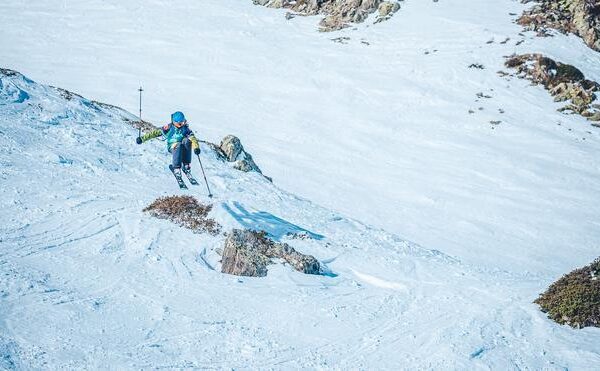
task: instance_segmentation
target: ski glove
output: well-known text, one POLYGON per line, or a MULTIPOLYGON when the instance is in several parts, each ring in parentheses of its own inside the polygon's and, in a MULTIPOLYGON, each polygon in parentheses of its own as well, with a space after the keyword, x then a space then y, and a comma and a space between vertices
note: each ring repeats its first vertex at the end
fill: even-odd
POLYGON ((197 148, 194 148, 194 153, 197 155, 201 154, 199 153, 201 152, 199 147, 195 147, 197 148))
POLYGON ((143 142, 141 137, 137 137, 136 139, 136 143, 138 144, 142 144, 142 142, 143 142))

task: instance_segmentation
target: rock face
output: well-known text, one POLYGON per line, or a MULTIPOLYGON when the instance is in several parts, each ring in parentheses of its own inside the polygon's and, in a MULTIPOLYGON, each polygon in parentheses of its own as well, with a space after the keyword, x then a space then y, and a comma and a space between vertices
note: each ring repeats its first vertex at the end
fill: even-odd
POLYGON ((535 84, 540 84, 544 86, 555 99, 558 102, 570 102, 559 111, 569 111, 580 114, 592 121, 600 121, 600 110, 597 104, 592 104, 596 99, 595 92, 600 91, 600 84, 586 79, 582 72, 575 67, 570 65, 557 62, 540 54, 526 54, 510 57, 505 63, 506 66, 517 70, 517 76, 531 81, 535 84))
POLYGON ((325 18, 319 24, 321 31, 331 31, 341 29, 347 27, 352 23, 358 23, 362 22, 371 14, 378 11, 379 13, 376 23, 390 18, 394 13, 400 9, 400 5, 398 1, 367 0, 253 0, 255 4, 275 8, 285 8, 297 13, 304 15, 311 15, 324 14, 325 18))
MULTIPOLYGON (((600 51, 600 3, 596 0, 565 0, 561 1, 553 0, 536 0, 537 5, 530 9, 524 12, 522 16, 518 19, 518 23, 526 27, 526 29, 536 31, 541 35, 546 35, 548 29, 555 29, 564 33, 573 33, 581 37, 590 48, 600 51)), ((522 0, 523 3, 533 2, 533 0, 522 0)))
POLYGON ((219 148, 227 162, 234 162, 233 167, 238 170, 246 172, 255 171, 261 174, 262 173, 250 154, 244 150, 240 140, 236 136, 228 135, 220 142, 219 148))
POLYGON ((228 236, 226 240, 222 256, 222 272, 229 274, 243 276, 263 277, 267 275, 267 265, 272 263, 271 259, 275 258, 279 258, 284 260, 297 270, 306 274, 320 274, 321 269, 319 263, 313 256, 301 254, 290 246, 284 243, 277 243, 270 239, 263 233, 254 231, 234 229, 228 236))

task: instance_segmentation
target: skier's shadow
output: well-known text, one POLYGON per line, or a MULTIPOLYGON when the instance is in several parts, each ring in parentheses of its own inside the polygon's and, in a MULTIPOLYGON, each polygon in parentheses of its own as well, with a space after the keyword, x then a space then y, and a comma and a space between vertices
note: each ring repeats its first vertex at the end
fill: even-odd
POLYGON ((263 230, 271 237, 278 240, 287 235, 304 234, 313 239, 318 240, 322 240, 325 236, 307 230, 267 212, 262 211, 250 212, 244 208, 239 202, 232 202, 236 210, 235 210, 226 203, 223 204, 223 208, 237 221, 245 228, 253 230, 263 230))

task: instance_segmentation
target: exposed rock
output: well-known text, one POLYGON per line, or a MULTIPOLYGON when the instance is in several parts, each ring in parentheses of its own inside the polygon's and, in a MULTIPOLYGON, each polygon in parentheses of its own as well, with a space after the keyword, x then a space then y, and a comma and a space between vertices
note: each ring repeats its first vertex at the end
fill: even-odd
POLYGON ((124 121, 132 126, 137 129, 141 129, 141 131, 142 135, 147 133, 156 129, 156 126, 146 121, 142 120, 131 120, 127 118, 123 118, 124 121))
POLYGON ((222 255, 222 267, 221 271, 224 273, 242 276, 247 276, 262 277, 267 275, 267 265, 272 263, 272 259, 276 258, 283 259, 298 271, 308 274, 320 274, 321 270, 320 264, 313 256, 301 254, 290 246, 284 243, 278 243, 268 238, 264 232, 259 232, 248 230, 233 229, 226 239, 222 255))
POLYGON ((378 10, 378 17, 375 23, 378 23, 388 19, 392 17, 394 13, 395 13, 400 9, 400 5, 398 2, 384 1, 379 5, 378 10))
POLYGON ((196 233, 202 233, 206 232, 213 235, 217 235, 220 231, 221 227, 215 220, 208 217, 209 212, 212 210, 212 205, 204 205, 199 203, 194 197, 188 196, 171 196, 159 198, 143 210, 156 218, 170 220, 179 225, 189 229, 196 233))
POLYGON ((8 77, 20 75, 21 74, 13 70, 2 68, 0 68, 0 75, 2 75, 8 77))
POLYGON ((226 157, 227 161, 232 162, 236 161, 238 157, 241 153, 243 151, 243 147, 240 140, 236 137, 232 135, 227 135, 229 136, 224 137, 220 144, 220 148, 224 153, 226 157))
POLYGON ((69 101, 75 98, 79 99, 80 100, 84 100, 85 98, 78 94, 72 92, 65 89, 52 86, 50 86, 50 87, 58 92, 61 96, 63 98, 69 101))
POLYGON ((267 265, 272 262, 267 256, 265 251, 269 249, 263 237, 257 234, 246 231, 234 229, 228 236, 225 242, 221 261, 222 265, 221 272, 229 274, 242 276, 263 277, 267 275, 267 265))
POLYGON ((400 4, 396 2, 385 1, 380 4, 378 9, 380 18, 381 17, 386 17, 392 14, 398 10, 400 9, 400 4))
POLYGON ((596 99, 596 92, 600 91, 600 84, 590 80, 585 79, 584 74, 574 66, 557 62, 540 54, 525 54, 510 57, 505 63, 506 66, 517 70, 517 76, 531 81, 535 84, 540 84, 544 86, 554 98, 558 102, 569 102, 566 106, 562 107, 559 111, 571 111, 582 115, 590 120, 596 120, 600 111, 597 106, 592 104, 596 99))
POLYGON ((262 174, 261 170, 258 167, 249 153, 245 151, 241 142, 236 136, 230 135, 224 137, 219 146, 220 151, 223 153, 225 159, 229 162, 234 162, 233 167, 238 170, 246 172, 255 171, 262 174))
POLYGON ((398 1, 369 0, 253 0, 254 4, 276 8, 285 8, 303 15, 313 15, 322 14, 326 16, 319 24, 321 31, 329 31, 338 30, 347 27, 352 23, 358 23, 362 22, 371 14, 375 12, 379 13, 376 23, 390 18, 394 13, 400 9, 400 5, 398 1))
MULTIPOLYGON (((537 5, 524 12, 517 22, 526 27, 527 30, 535 30, 539 35, 546 36, 548 29, 555 29, 563 33, 572 33, 577 35, 582 38, 587 45, 600 52, 600 3, 596 0, 536 0, 537 5)), ((522 3, 528 3, 535 0, 523 0, 522 3)))
POLYGON ((550 318, 559 323, 569 325, 576 328, 580 328, 590 326, 600 327, 600 257, 591 264, 583 268, 575 270, 561 278, 550 286, 535 302, 541 307, 542 311, 547 313, 550 318))

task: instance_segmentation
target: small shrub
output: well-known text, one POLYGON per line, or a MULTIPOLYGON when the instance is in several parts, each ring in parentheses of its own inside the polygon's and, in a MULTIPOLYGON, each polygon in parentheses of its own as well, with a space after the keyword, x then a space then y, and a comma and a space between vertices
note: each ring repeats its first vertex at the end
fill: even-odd
POLYGON ((221 227, 214 219, 208 218, 208 214, 212 209, 212 205, 206 205, 200 204, 193 196, 168 196, 159 198, 142 210, 157 218, 170 220, 181 226, 190 229, 196 233, 201 233, 206 232, 212 235, 216 235, 220 232, 221 227))
POLYGON ((565 275, 553 284, 535 301, 541 308, 543 312, 548 313, 548 317, 561 324, 567 324, 573 327, 578 328, 590 326, 600 327, 600 257, 591 264, 583 268, 577 269, 565 275))

